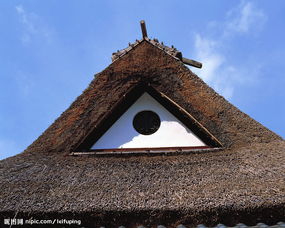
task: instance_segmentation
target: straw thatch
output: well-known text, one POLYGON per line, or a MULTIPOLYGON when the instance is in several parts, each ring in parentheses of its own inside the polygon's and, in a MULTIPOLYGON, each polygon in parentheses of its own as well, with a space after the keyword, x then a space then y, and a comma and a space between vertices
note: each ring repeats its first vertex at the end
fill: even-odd
POLYGON ((283 139, 243 113, 216 93, 179 61, 145 39, 125 54, 115 61, 107 68, 96 76, 89 86, 63 114, 23 153, 0 162, 0 213, 2 217, 14 215, 48 217, 80 218, 93 225, 133 225, 141 223, 174 225, 180 223, 192 225, 203 223, 210 226, 219 223, 232 225, 242 222, 250 225, 259 222, 276 223, 284 218, 285 192, 284 177, 285 151, 285 143, 283 139), (69 155, 112 108, 115 103, 131 88, 140 82, 146 82, 158 91, 162 92, 190 113, 222 143, 224 147, 222 151, 163 156, 111 156, 107 157, 85 156, 73 156, 69 155))

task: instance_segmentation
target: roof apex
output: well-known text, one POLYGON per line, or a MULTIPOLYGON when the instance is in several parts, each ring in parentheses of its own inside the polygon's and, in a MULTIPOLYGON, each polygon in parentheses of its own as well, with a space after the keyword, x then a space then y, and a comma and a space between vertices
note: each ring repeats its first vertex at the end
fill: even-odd
POLYGON ((148 38, 148 37, 144 37, 140 40, 137 40, 133 43, 129 43, 129 46, 112 54, 112 62, 113 62, 125 55, 134 48, 141 43, 145 41, 151 44, 177 60, 179 60, 183 62, 183 63, 193 67, 202 68, 202 63, 201 63, 197 61, 193 60, 182 57, 182 52, 181 52, 174 47, 173 45, 170 47, 166 46, 163 42, 160 43, 157 38, 151 39, 148 38))
POLYGON ((116 61, 117 60, 128 53, 130 51, 143 42, 147 42, 158 48, 171 56, 176 59, 179 60, 181 59, 180 55, 182 55, 174 46, 170 47, 166 46, 162 41, 161 43, 157 40, 159 39, 149 39, 148 37, 144 37, 143 39, 137 40, 133 43, 129 43, 129 46, 126 48, 119 50, 116 52, 112 54, 112 62, 116 61))

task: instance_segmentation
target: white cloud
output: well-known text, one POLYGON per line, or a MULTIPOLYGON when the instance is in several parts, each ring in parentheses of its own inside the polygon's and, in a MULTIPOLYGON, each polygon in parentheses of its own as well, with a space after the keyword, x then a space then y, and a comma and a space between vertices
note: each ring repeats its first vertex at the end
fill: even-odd
POLYGON ((200 37, 202 36, 198 34, 196 34, 195 38, 195 42, 196 54, 198 59, 203 62, 203 71, 201 76, 206 82, 210 82, 213 78, 217 71, 224 61, 224 57, 222 55, 215 51, 217 46, 217 42, 204 38, 200 37))
MULTIPOLYGON (((224 22, 211 22, 208 24, 208 28, 219 31, 217 36, 207 35, 195 34, 195 49, 196 59, 202 62, 203 66, 202 70, 194 70, 203 80, 212 86, 215 90, 228 99, 232 98, 236 85, 246 83, 252 81, 257 72, 252 72, 248 73, 250 67, 246 68, 246 62, 244 66, 239 66, 234 62, 229 60, 226 50, 231 48, 232 42, 236 35, 246 34, 250 32, 258 33, 256 32, 261 29, 266 20, 266 15, 252 3, 241 1, 241 3, 235 8, 226 13, 225 17, 228 19, 224 22), (251 77, 247 76, 251 75, 251 77)), ((259 67, 255 67, 255 71, 259 69, 259 67)))
POLYGON ((227 63, 226 58, 223 53, 219 51, 219 45, 217 41, 211 40, 206 38, 202 38, 200 34, 196 34, 195 38, 195 42, 196 58, 203 63, 203 67, 201 71, 199 70, 195 70, 203 80, 212 86, 221 94, 228 99, 232 97, 234 91, 234 87, 232 83, 233 76, 235 71, 235 66, 230 66, 224 67, 227 63))
POLYGON ((34 13, 27 12, 21 5, 19 5, 15 7, 15 8, 18 15, 21 23, 23 26, 23 31, 22 35, 21 40, 24 44, 26 44, 32 41, 32 39, 37 38, 43 38, 45 41, 50 42, 51 40, 51 29, 44 25, 39 16, 34 13))
POLYGON ((242 1, 239 5, 239 6, 231 10, 227 13, 227 17, 226 28, 225 32, 228 33, 236 32, 241 33, 247 33, 251 31, 251 30, 255 31, 261 29, 265 23, 267 19, 267 18, 263 11, 262 10, 257 8, 252 2, 246 1, 242 1))

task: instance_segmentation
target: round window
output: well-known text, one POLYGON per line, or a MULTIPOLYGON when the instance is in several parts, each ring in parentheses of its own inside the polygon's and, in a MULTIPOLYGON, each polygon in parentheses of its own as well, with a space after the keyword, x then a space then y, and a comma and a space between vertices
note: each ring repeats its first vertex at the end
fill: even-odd
POLYGON ((142 111, 138 113, 137 113, 134 118, 133 121, 133 125, 136 131, 141 134, 146 135, 150 135, 154 133, 159 129, 160 125, 161 122, 159 117, 155 112, 149 111, 142 111))

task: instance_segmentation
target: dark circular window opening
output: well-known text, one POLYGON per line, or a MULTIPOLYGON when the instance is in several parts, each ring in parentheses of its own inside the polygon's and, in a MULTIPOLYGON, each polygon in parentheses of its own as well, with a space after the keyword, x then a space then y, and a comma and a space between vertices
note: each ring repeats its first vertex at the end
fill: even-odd
POLYGON ((161 122, 159 117, 155 112, 149 111, 142 111, 138 113, 137 113, 134 118, 133 121, 133 125, 136 131, 141 134, 146 135, 150 135, 154 133, 159 129, 160 125, 161 122))

